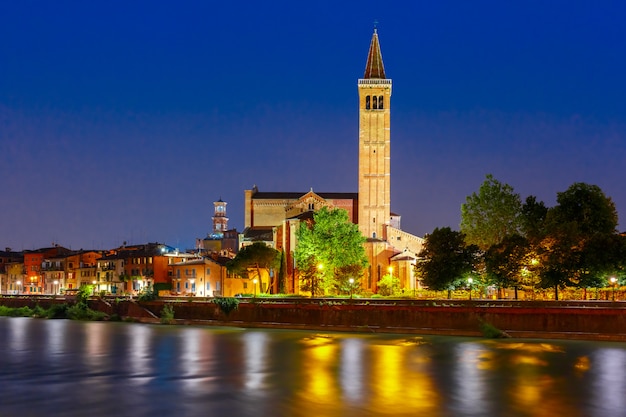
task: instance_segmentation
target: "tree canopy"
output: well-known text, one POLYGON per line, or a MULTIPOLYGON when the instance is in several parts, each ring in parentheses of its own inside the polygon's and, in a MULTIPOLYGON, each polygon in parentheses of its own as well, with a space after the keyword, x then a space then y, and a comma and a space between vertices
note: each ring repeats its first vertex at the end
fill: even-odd
POLYGON ((466 198, 466 202, 461 207, 461 218, 460 231, 465 234, 467 244, 476 244, 482 251, 487 250, 490 246, 500 243, 505 237, 519 232, 520 224, 521 198, 510 185, 501 183, 489 173, 477 193, 473 193, 466 198))
POLYGON ((479 250, 476 245, 466 245, 466 237, 462 232, 454 231, 447 227, 435 229, 432 233, 426 236, 423 249, 419 255, 420 259, 416 266, 417 273, 424 285, 433 290, 451 290, 465 286, 467 275, 474 272, 478 256, 479 250))
MULTIPOLYGON (((351 222, 346 211, 338 208, 330 209, 325 207, 315 213, 311 222, 302 222, 296 234, 297 240, 295 255, 295 261, 301 277, 301 288, 313 292, 317 295, 332 292, 341 292, 343 288, 349 288, 348 279, 353 278, 357 283, 361 278, 363 269, 367 264, 367 259, 363 245, 365 239, 359 230, 357 225, 351 222)), ((355 284, 354 288, 361 287, 355 284)))
MULTIPOLYGON (((280 268, 281 258, 281 253, 262 242, 257 242, 244 247, 237 253, 236 257, 229 261, 226 266, 229 272, 242 276, 248 276, 250 270, 254 271, 258 278, 262 280, 261 270, 272 270, 276 271, 280 268)), ((268 282, 264 290, 268 291, 274 287, 274 282, 268 282)), ((276 279, 276 274, 269 274, 270 279, 276 279)), ((260 288, 264 288, 262 284, 260 288)))

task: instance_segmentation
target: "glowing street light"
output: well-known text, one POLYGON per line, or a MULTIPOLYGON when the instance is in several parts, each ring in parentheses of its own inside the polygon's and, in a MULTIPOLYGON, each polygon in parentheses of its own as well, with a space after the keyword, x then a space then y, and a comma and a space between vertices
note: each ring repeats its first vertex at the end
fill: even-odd
POLYGON ((21 288, 22 282, 18 280, 16 283, 18 290, 18 294, 22 293, 21 292, 21 288))
POLYGON ((469 277, 467 280, 469 288, 469 300, 472 300, 472 288, 473 278, 469 277))
POLYGON ((256 290, 258 281, 255 277, 255 279, 253 279, 254 293, 254 298, 256 298, 256 290))
POLYGON ((615 301, 615 290, 617 281, 616 277, 610 277, 611 286, 613 287, 612 294, 612 301, 615 301))
POLYGON ((58 294, 57 293, 57 290, 59 282, 58 280, 54 280, 53 283, 54 287, 53 288, 54 295, 58 294))
POLYGON ((349 278, 350 297, 351 300, 353 297, 353 288, 354 278, 349 278))
POLYGON ((94 280, 92 281, 93 289, 93 296, 95 296, 96 285, 96 281, 94 280))

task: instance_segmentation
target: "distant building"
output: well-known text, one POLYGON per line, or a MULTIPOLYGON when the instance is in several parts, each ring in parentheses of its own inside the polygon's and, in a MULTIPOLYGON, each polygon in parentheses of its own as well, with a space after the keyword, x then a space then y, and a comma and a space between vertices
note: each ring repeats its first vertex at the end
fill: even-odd
POLYGON ((227 203, 223 201, 220 196, 219 200, 214 202, 214 213, 212 217, 212 230, 205 238, 196 240, 196 250, 206 254, 229 252, 234 255, 238 252, 239 246, 239 241, 237 229, 228 230, 228 220, 226 207, 227 203))

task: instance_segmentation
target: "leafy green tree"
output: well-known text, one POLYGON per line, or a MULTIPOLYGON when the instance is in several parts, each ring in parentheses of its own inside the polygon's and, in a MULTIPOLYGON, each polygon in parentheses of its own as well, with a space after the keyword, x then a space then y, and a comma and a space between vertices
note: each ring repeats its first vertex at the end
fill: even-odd
POLYGON ((300 275, 302 289, 311 291, 313 295, 326 294, 332 291, 337 292, 344 287, 350 278, 357 280, 361 277, 363 268, 367 265, 367 259, 363 245, 365 240, 357 226, 350 221, 347 212, 341 208, 329 209, 325 207, 314 214, 312 222, 302 222, 296 233, 297 241, 295 256, 296 265, 300 275))
POLYGON ((541 275, 543 287, 553 287, 555 291, 555 298, 558 299, 558 289, 568 286, 578 286, 583 288, 598 285, 600 277, 604 271, 619 263, 619 259, 608 259, 619 255, 619 250, 602 252, 602 248, 616 232, 618 221, 617 211, 613 202, 598 186, 581 183, 575 183, 564 192, 557 193, 557 205, 548 210, 545 220, 545 234, 538 248, 538 254, 541 258, 541 275))
POLYGON ((391 274, 386 274, 379 280, 378 285, 378 294, 385 296, 390 296, 398 294, 400 291, 400 281, 398 277, 391 274))
POLYGON ((507 236, 498 244, 492 246, 484 253, 484 258, 486 277, 486 283, 489 285, 494 285, 500 290, 506 288, 515 288, 515 297, 517 300, 517 289, 524 283, 525 273, 528 269, 529 258, 528 257, 530 249, 528 239, 516 234, 507 236))
POLYGON ((519 194, 515 193, 511 185, 499 183, 490 173, 479 189, 478 193, 474 193, 466 198, 466 202, 461 207, 461 218, 460 231, 465 234, 466 242, 470 245, 474 244, 484 251, 491 246, 500 243, 508 235, 519 233, 520 223, 521 200, 519 194))
POLYGON ((454 231, 447 227, 435 229, 432 233, 426 236, 423 249, 419 255, 419 260, 416 266, 416 271, 425 286, 435 291, 447 290, 450 296, 450 291, 459 288, 465 288, 467 283, 466 277, 475 271, 479 256, 479 248, 475 245, 466 245, 466 237, 462 232, 454 231))
MULTIPOLYGON (((262 270, 276 270, 280 268, 281 256, 280 252, 268 246, 262 242, 256 242, 251 245, 246 246, 240 250, 234 258, 228 262, 226 266, 229 272, 242 276, 250 276, 250 270, 254 270, 253 275, 257 276, 260 282, 263 282, 262 270)), ((270 275, 269 281, 264 291, 269 292, 275 286, 276 274, 270 275)))
POLYGON ((521 208, 520 218, 522 234, 532 243, 536 243, 543 237, 545 230, 545 222, 548 210, 543 201, 537 201, 536 196, 528 196, 521 208))
POLYGON ((598 186, 584 183, 575 183, 564 192, 557 193, 557 205, 547 212, 548 227, 553 230, 565 227, 571 229, 571 232, 581 239, 586 239, 594 235, 601 234, 608 235, 616 233, 616 229, 618 222, 618 217, 615 205, 611 198, 606 196, 598 186))

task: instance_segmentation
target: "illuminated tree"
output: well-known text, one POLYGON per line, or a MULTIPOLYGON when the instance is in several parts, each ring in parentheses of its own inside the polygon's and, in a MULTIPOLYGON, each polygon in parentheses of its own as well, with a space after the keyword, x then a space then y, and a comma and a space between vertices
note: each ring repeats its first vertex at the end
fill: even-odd
POLYGON ((261 242, 256 242, 251 245, 243 247, 237 254, 236 257, 229 261, 226 266, 229 272, 242 276, 251 276, 251 274, 257 277, 261 283, 261 288, 268 292, 275 286, 274 280, 276 280, 276 273, 272 274, 268 272, 271 270, 275 271, 280 268, 281 256, 280 252, 272 248, 261 242), (266 270, 268 277, 264 286, 262 270, 266 270))
MULTIPOLYGON (((332 292, 338 293, 348 286, 348 281, 351 277, 357 282, 361 279, 363 269, 367 264, 367 259, 363 245, 365 240, 357 226, 350 221, 347 212, 342 209, 329 209, 325 207, 314 214, 312 222, 302 222, 296 234, 297 240, 295 255, 295 260, 300 276, 302 289, 311 291, 316 295, 332 292)), ((354 284, 355 289, 360 285, 354 284)))

